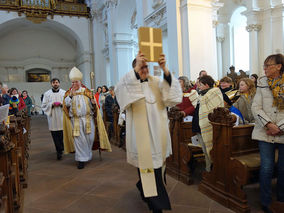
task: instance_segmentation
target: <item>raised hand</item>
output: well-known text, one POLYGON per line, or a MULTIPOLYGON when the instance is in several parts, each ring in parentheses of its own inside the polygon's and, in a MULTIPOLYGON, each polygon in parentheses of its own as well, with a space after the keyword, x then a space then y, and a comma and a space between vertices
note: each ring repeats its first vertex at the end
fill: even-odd
POLYGON ((165 55, 163 54, 161 54, 159 59, 158 62, 158 63, 160 67, 163 71, 166 76, 170 75, 169 74, 168 68, 166 66, 166 62, 165 55))
POLYGON ((138 72, 140 71, 142 67, 146 65, 148 60, 147 59, 144 54, 140 51, 139 51, 136 57, 136 62, 135 71, 138 72))

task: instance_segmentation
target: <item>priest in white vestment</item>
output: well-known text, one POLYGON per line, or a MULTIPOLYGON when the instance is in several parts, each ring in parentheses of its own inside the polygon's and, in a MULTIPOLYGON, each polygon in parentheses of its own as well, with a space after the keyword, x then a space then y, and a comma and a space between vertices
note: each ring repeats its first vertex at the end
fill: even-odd
POLYGON ((162 53, 158 62, 160 67, 163 71, 165 77, 162 81, 157 77, 149 75, 147 60, 140 51, 132 65, 134 69, 125 75, 116 86, 115 92, 121 111, 126 110, 126 140, 127 162, 138 168, 139 177, 140 179, 136 185, 140 191, 143 200, 147 202, 149 209, 155 212, 162 212, 162 210, 170 210, 171 208, 167 193, 163 183, 163 173, 165 166, 166 159, 172 152, 170 135, 168 125, 167 111, 166 107, 170 106, 174 106, 182 101, 182 92, 178 80, 167 70, 165 57, 162 53))
POLYGON ((60 89, 60 80, 57 78, 52 78, 51 83, 52 89, 51 89, 44 93, 43 99, 41 107, 47 117, 49 129, 51 132, 52 136, 55 146, 57 154, 57 159, 60 160, 62 159, 62 154, 64 149, 63 142, 63 111, 62 109, 63 105, 63 101, 64 95, 66 91, 62 89, 60 89))
POLYGON ((75 66, 70 72, 69 77, 72 82, 72 88, 66 92, 64 100, 64 132, 64 145, 66 153, 74 151, 75 147, 75 159, 78 163, 78 169, 83 169, 85 165, 85 162, 92 160, 92 150, 95 137, 95 132, 94 111, 96 110, 97 117, 97 121, 99 133, 100 143, 99 147, 104 150, 111 151, 111 149, 104 126, 103 127, 103 122, 100 116, 98 107, 96 105, 96 101, 94 100, 92 92, 81 83, 83 75, 75 66), (69 124, 71 120, 71 126, 69 124))

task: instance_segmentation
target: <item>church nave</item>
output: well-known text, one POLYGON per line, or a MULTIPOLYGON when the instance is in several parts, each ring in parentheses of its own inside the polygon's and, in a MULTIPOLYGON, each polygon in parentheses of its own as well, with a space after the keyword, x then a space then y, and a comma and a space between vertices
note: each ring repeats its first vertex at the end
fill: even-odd
MULTIPOLYGON (((47 127, 47 122, 44 116, 32 117, 31 140, 31 144, 28 174, 28 188, 25 190, 24 213, 53 213, 57 212, 66 213, 89 213, 97 212, 101 213, 105 212, 110 213, 128 213, 149 212, 146 204, 141 200, 140 195, 135 185, 137 181, 137 170, 126 162, 126 156, 124 151, 112 145, 113 153, 102 152, 102 162, 99 158, 98 151, 93 152, 93 160, 87 164, 85 168, 81 170, 77 169, 73 154, 64 155, 62 161, 57 161, 53 143, 51 135, 47 127)), ((199 213, 226 213, 232 211, 210 199, 198 191, 198 184, 188 186, 168 176, 167 179, 167 190, 169 194, 172 206, 172 213, 179 213, 190 212, 199 213)))

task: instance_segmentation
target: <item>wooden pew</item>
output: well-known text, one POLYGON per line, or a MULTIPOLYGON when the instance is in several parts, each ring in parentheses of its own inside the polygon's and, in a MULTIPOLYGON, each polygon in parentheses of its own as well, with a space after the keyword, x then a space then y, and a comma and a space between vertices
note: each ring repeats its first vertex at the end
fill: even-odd
POLYGON ((16 209, 20 208, 21 203, 21 199, 22 187, 20 180, 20 173, 22 172, 21 161, 21 154, 22 150, 20 146, 20 137, 21 131, 18 125, 17 117, 15 116, 11 116, 10 118, 10 122, 9 129, 11 136, 11 141, 14 145, 14 147, 11 152, 12 160, 12 174, 11 172, 12 177, 13 195, 14 202, 14 206, 16 209))
POLYGON ((30 147, 29 147, 31 143, 31 136, 30 125, 31 117, 29 117, 27 111, 25 111, 22 115, 22 116, 24 120, 24 126, 23 126, 25 129, 26 130, 26 134, 24 134, 25 148, 25 156, 27 162, 29 158, 29 151, 30 147))
POLYGON ((0 127, 0 170, 3 175, 4 179, 5 180, 1 179, 1 195, 3 199, 2 198, 1 210, 2 212, 2 204, 3 204, 5 211, 3 212, 8 213, 13 213, 14 211, 13 187, 12 178, 12 151, 16 145, 11 142, 10 138, 10 134, 7 127, 3 124, 1 124, 0 127))
POLYGON ((7 197, 4 193, 5 181, 5 177, 1 171, 0 173, 0 213, 7 213, 8 211, 8 201, 7 197))
POLYGON ((201 183, 199 186, 199 190, 206 195, 227 207, 237 212, 245 213, 250 212, 245 192, 243 190, 243 186, 256 180, 259 172, 260 164, 260 157, 257 142, 251 139, 251 134, 255 125, 248 125, 234 126, 236 117, 230 114, 229 110, 225 108, 216 108, 208 117, 213 127, 213 148, 210 153, 213 164, 212 170, 209 172, 204 172, 201 183))
POLYGON ((192 132, 192 122, 183 122, 183 115, 179 109, 175 108, 170 108, 172 109, 168 112, 168 116, 170 121, 170 125, 169 125, 172 144, 172 154, 167 160, 167 170, 168 174, 181 181, 187 184, 193 184, 192 174, 194 167, 194 161, 204 161, 204 155, 201 148, 195 146, 191 146, 191 138, 194 134, 192 132))
POLYGON ((19 154, 20 166, 19 164, 20 172, 20 183, 21 183, 23 188, 27 188, 27 168, 28 160, 27 156, 28 150, 28 146, 29 142, 27 136, 29 134, 29 130, 26 129, 27 124, 28 120, 29 117, 26 115, 24 111, 20 113, 17 113, 17 125, 20 132, 19 131, 19 135, 18 148, 20 153, 19 154))

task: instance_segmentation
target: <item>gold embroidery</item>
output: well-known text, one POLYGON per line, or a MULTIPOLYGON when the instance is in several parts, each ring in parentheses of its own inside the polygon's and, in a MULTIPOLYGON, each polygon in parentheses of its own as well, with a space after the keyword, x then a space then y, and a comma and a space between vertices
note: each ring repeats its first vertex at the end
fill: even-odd
POLYGON ((140 169, 140 173, 145 173, 143 174, 148 173, 153 173, 154 171, 154 169, 152 168, 149 168, 145 169, 140 169))
POLYGON ((73 137, 80 136, 80 123, 78 115, 77 117, 76 106, 76 102, 73 98, 72 103, 72 110, 74 117, 74 122, 73 133, 73 137))
POLYGON ((90 114, 91 110, 89 104, 89 98, 85 96, 84 95, 84 99, 86 104, 86 134, 90 134, 91 132, 91 118, 90 114))

